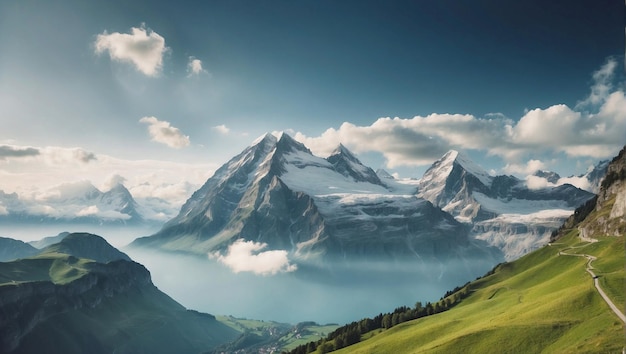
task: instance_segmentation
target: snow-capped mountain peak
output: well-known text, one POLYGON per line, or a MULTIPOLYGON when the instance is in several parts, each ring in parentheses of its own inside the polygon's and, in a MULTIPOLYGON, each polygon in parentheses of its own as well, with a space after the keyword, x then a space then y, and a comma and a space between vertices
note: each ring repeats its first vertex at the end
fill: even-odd
POLYGON ((491 185, 492 178, 487 171, 486 171, 480 166, 473 161, 465 154, 460 152, 456 152, 456 156, 454 161, 460 165, 468 172, 480 180, 483 185, 487 186, 491 185))
POLYGON ((388 179, 393 180, 396 178, 390 174, 389 173, 389 172, 383 169, 379 169, 375 171, 379 178, 384 179, 388 179))
POLYGON ((362 164, 360 160, 349 150, 341 143, 326 160, 331 163, 336 171, 345 176, 352 179, 357 182, 366 182, 378 185, 383 185, 378 175, 370 168, 362 164))
POLYGON ((431 165, 419 182, 420 195, 424 198, 440 206, 446 205, 459 190, 468 183, 475 184, 480 184, 477 189, 488 189, 491 185, 493 178, 483 169, 475 163, 466 155, 455 150, 450 150, 431 165))
POLYGON ((479 180, 484 186, 489 187, 492 181, 492 177, 481 167, 475 163, 466 155, 455 150, 450 150, 438 160, 434 162, 421 179, 420 184, 424 185, 443 185, 452 174, 456 165, 479 180))
POLYGON ((329 156, 337 155, 342 154, 346 156, 348 158, 352 160, 358 160, 349 149, 347 149, 344 145, 340 143, 333 151, 329 156))
POLYGON ((310 150, 284 133, 279 137, 266 135, 223 166, 185 204, 178 215, 153 236, 137 239, 133 245, 155 246, 168 250, 179 250, 200 253, 220 250, 239 238, 267 243, 269 248, 287 250, 290 255, 303 259, 315 259, 327 255, 341 259, 353 257, 406 257, 420 259, 441 259, 464 252, 474 247, 467 238, 467 229, 450 215, 415 195, 414 188, 392 188, 383 183, 373 170, 363 165, 345 146, 341 146, 326 159, 313 155, 310 150))
POLYGON ((308 154, 312 154, 310 150, 303 144, 293 139, 290 135, 285 133, 281 133, 276 144, 276 148, 278 152, 286 153, 294 151, 300 151, 308 154))
POLYGON ((273 142, 275 143, 278 140, 276 136, 271 133, 268 132, 260 136, 254 140, 251 144, 251 146, 256 146, 262 144, 260 143, 273 142))

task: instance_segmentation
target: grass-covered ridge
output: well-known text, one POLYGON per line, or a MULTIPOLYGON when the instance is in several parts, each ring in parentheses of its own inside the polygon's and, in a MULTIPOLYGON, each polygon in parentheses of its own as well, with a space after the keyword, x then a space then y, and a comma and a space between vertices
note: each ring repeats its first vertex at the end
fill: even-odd
MULTIPOLYGON (((0 262, 0 352, 5 353, 140 353, 190 353, 209 352, 217 346, 236 338, 238 332, 219 322, 211 315, 188 310, 155 287, 151 282, 149 272, 140 264, 125 259, 112 259, 123 254, 95 235, 77 235, 71 243, 52 245, 39 255, 9 262, 0 262), (109 250, 105 263, 79 257, 92 250, 109 250)), ((95 258, 103 256, 94 253, 95 258)))
POLYGON ((50 252, 32 257, 18 260, 11 262, 0 262, 0 286, 7 285, 13 285, 21 283, 37 281, 50 281, 55 284, 66 284, 81 277, 89 272, 89 264, 93 262, 90 260, 79 258, 66 254, 50 252))
POLYGON ((581 242, 575 229, 552 244, 527 255, 514 262, 500 265, 493 274, 471 283, 471 295, 448 311, 401 324, 386 331, 375 332, 365 336, 370 338, 336 353, 515 353, 551 352, 560 353, 620 353, 624 344, 624 325, 611 311, 595 290, 591 277, 585 270, 587 261, 584 257, 560 256, 559 252, 589 254, 598 257, 593 265, 605 290, 616 304, 623 304, 624 264, 624 237, 597 237, 600 242, 592 243, 581 242))

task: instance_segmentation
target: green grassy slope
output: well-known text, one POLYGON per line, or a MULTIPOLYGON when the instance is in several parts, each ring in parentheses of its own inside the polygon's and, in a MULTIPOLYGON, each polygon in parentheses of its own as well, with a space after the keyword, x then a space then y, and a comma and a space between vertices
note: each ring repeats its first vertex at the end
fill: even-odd
POLYGON ((193 353, 206 352, 237 337, 238 332, 219 322, 211 315, 188 310, 152 285, 148 271, 137 263, 121 260, 105 264, 49 250, 35 257, 0 263, 0 347, 0 352, 9 351, 11 338, 20 338, 16 353, 112 353, 193 353))
POLYGON ((607 292, 616 304, 624 304, 624 237, 598 237, 599 242, 591 244, 580 242, 576 231, 572 231, 555 243, 531 253, 516 261, 499 266, 494 274, 471 283, 472 294, 451 310, 431 316, 401 324, 387 331, 370 334, 371 338, 336 352, 341 353, 530 353, 543 352, 566 353, 621 353, 624 344, 624 325, 596 292, 590 275, 585 271, 586 258, 558 255, 559 249, 571 253, 582 253, 594 255, 599 258, 593 265, 607 292))
POLYGON ((288 351, 293 349, 300 345, 319 340, 323 338, 330 333, 337 329, 339 326, 335 324, 330 324, 326 325, 308 325, 299 327, 297 332, 293 331, 284 335, 277 341, 278 347, 281 350, 288 351))
POLYGON ((56 284, 65 284, 79 278, 88 272, 89 263, 93 263, 91 260, 81 259, 65 254, 52 252, 32 257, 9 262, 0 262, 0 286, 8 284, 12 284, 37 281, 50 281, 56 284))
POLYGON ((133 291, 123 295, 108 297, 96 308, 86 308, 67 311, 56 315, 42 322, 24 337, 18 352, 25 353, 39 353, 44 348, 52 348, 45 352, 54 353, 195 353, 209 351, 214 347, 237 337, 236 332, 216 321, 212 316, 186 310, 179 304, 155 288, 147 288, 139 291, 133 291))

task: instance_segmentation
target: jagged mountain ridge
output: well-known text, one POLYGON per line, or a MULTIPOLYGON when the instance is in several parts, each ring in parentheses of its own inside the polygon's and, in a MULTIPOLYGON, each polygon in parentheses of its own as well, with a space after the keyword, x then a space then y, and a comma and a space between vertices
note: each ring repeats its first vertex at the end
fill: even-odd
POLYGON ((329 257, 337 259, 379 257, 389 259, 405 257, 432 261, 455 257, 464 257, 486 253, 494 259, 499 257, 486 247, 477 247, 467 236, 467 229, 448 214, 435 207, 431 203, 416 196, 414 187, 395 184, 393 189, 383 182, 374 172, 360 163, 345 147, 341 146, 327 159, 315 156, 302 144, 284 133, 279 137, 267 134, 224 165, 185 204, 178 216, 171 220, 155 235, 135 240, 132 245, 155 247, 162 249, 202 253, 224 249, 237 238, 266 243, 273 249, 287 250, 295 257, 308 260, 329 257))
POLYGON ((9 223, 15 223, 42 224, 71 222, 72 223, 101 224, 138 224, 148 222, 140 211, 140 207, 126 187, 119 182, 106 192, 101 191, 87 181, 61 185, 48 192, 47 197, 34 201, 21 199, 16 193, 8 194, 0 191, 0 220, 9 223))
MULTIPOLYGON (((548 242, 551 232, 560 226, 575 208, 594 196, 590 193, 568 184, 537 189, 529 189, 525 182, 513 176, 491 176, 462 153, 450 151, 432 165, 418 182, 418 196, 425 198, 453 215, 458 220, 471 226, 473 236, 501 249, 510 261, 548 242)), ((540 176, 554 178, 553 174, 544 172, 540 176)))

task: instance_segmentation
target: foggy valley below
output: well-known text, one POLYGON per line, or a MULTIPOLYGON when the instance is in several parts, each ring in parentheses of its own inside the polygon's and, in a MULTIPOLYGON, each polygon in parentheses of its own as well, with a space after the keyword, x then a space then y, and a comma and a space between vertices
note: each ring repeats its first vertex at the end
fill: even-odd
POLYGON ((263 275, 246 272, 236 273, 216 260, 198 256, 126 247, 134 238, 156 231, 150 228, 115 226, 83 225, 78 227, 73 225, 43 226, 30 225, 9 227, 3 226, 0 230, 0 236, 16 238, 26 242, 34 241, 63 232, 90 232, 104 237, 110 244, 126 253, 135 261, 143 265, 150 271, 153 283, 160 289, 187 308, 216 315, 231 315, 236 317, 289 323, 293 324, 306 321, 343 324, 358 319, 388 312, 399 306, 413 306, 418 300, 423 303, 438 301, 446 292, 485 273, 495 265, 479 260, 442 264, 420 264, 416 262, 357 262, 308 266, 300 263, 294 272, 263 275))
MULTIPOLYGON (((401 305, 412 306, 418 301, 436 301, 448 291, 471 280, 465 264, 451 264, 383 263, 328 265, 324 269, 300 266, 295 272, 270 275, 258 275, 247 272, 234 273, 222 264, 200 257, 125 248, 125 252, 134 260, 146 266, 151 273, 154 284, 163 291, 185 306, 202 312, 248 318, 293 323, 308 321, 343 324, 354 320, 390 311, 401 305)), ((475 276, 483 274, 492 267, 479 260, 469 266, 479 270, 475 276)))

